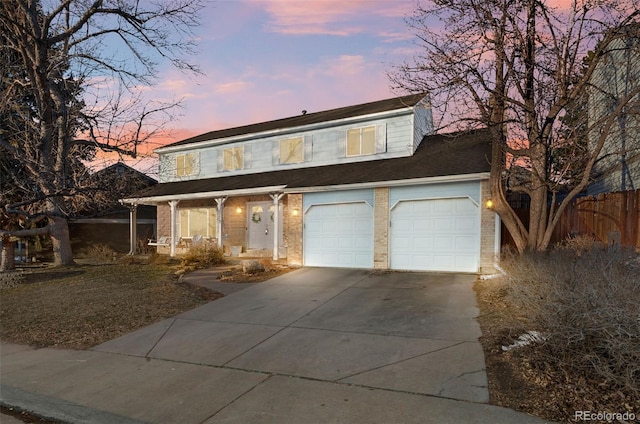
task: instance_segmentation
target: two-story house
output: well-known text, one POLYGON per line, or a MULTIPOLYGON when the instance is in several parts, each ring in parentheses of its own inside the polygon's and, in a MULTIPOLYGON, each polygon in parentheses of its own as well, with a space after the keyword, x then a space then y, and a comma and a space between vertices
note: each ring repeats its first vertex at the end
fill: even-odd
POLYGON ((488 181, 490 145, 485 131, 451 134, 434 134, 429 99, 422 94, 401 97, 313 113, 302 112, 299 116, 209 132, 157 149, 160 159, 160 184, 134 198, 124 199, 129 204, 156 204, 158 213, 158 237, 166 242, 157 249, 175 255, 179 241, 206 236, 229 252, 241 250, 258 254, 266 251, 275 258, 285 258, 291 265, 475 272, 491 267, 500 243, 496 214, 483 206, 489 195, 488 181))

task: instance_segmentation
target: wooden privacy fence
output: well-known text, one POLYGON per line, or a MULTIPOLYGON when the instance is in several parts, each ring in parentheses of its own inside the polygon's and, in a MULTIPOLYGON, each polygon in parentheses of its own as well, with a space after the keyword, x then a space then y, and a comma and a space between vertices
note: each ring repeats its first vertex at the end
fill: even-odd
POLYGON ((640 248, 640 190, 623 192, 603 193, 596 196, 590 196, 574 199, 564 212, 561 219, 554 232, 552 242, 560 242, 570 236, 583 235, 591 236, 604 243, 640 248))
MULTIPOLYGON (((579 235, 593 236, 596 240, 609 244, 619 244, 625 246, 640 248, 640 190, 622 192, 606 193, 574 199, 565 210, 559 223, 554 230, 551 242, 553 244, 564 241, 568 237, 579 235)), ((528 228, 529 209, 514 203, 514 211, 528 228)), ((502 230, 502 245, 516 245, 503 223, 502 230)))

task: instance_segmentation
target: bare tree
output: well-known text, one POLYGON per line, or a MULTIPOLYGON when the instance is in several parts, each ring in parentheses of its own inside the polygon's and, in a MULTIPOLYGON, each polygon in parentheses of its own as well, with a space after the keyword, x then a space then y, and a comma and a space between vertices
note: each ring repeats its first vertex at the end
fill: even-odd
MULTIPOLYGON (((601 69, 606 58, 621 46, 620 40, 639 37, 638 0, 607 1, 573 0, 565 6, 552 6, 555 2, 536 0, 432 0, 425 6, 419 5, 408 22, 417 37, 420 54, 411 62, 399 66, 388 75, 397 89, 430 92, 434 110, 441 118, 440 127, 489 127, 493 146, 490 181, 493 206, 513 237, 519 251, 547 249, 554 229, 570 201, 586 187, 604 147, 616 129, 618 117, 638 107, 640 84, 627 91, 608 106, 592 105, 593 94, 604 92, 601 69), (507 201, 506 190, 526 193, 531 200, 528 228, 518 217, 507 201), (607 112, 593 114, 594 109, 607 112)), ((621 43, 637 53, 640 43, 621 43)))
POLYGON ((82 198, 95 197, 95 181, 90 179, 83 161, 91 160, 100 151, 136 156, 140 145, 160 128, 164 118, 170 117, 174 103, 143 102, 140 87, 152 84, 157 75, 160 61, 167 61, 183 71, 198 71, 183 59, 193 52, 192 30, 198 23, 199 10, 204 6, 202 0, 170 0, 158 2, 142 2, 135 0, 10 0, 0 2, 0 47, 3 57, 12 59, 0 63, 2 83, 0 142, 1 154, 10 156, 13 163, 19 163, 23 172, 20 179, 11 178, 8 183, 21 185, 21 190, 4 186, 3 191, 15 193, 0 200, 3 213, 19 220, 34 221, 46 216, 46 226, 28 229, 0 228, 0 237, 50 234, 57 264, 73 264, 67 221, 84 203, 82 198))

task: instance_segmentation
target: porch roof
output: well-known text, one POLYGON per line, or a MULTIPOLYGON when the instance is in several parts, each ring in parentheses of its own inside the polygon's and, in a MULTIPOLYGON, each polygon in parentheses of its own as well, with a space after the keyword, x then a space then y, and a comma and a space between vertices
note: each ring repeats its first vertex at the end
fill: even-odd
POLYGON ((231 196, 267 193, 278 191, 296 192, 337 186, 370 184, 383 185, 389 182, 424 179, 440 177, 484 174, 490 171, 491 143, 487 130, 476 130, 471 132, 429 135, 424 138, 414 155, 406 157, 283 170, 177 182, 162 183, 139 193, 137 197, 123 199, 127 203, 147 203, 160 202, 176 199, 231 196))

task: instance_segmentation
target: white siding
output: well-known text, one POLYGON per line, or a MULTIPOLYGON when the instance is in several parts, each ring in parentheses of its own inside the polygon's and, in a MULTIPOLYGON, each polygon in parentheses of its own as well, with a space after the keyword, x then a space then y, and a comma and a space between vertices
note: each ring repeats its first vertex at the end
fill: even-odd
POLYGON ((410 111, 399 116, 383 119, 364 120, 346 125, 324 128, 306 132, 284 131, 276 136, 262 137, 257 139, 200 148, 196 146, 175 152, 162 154, 160 159, 161 165, 160 182, 180 181, 186 179, 200 179, 232 175, 263 172, 292 168, 300 168, 350 162, 366 161, 397 157, 408 156, 413 153, 414 122, 410 111), (384 140, 385 144, 379 153, 372 155, 346 157, 343 144, 339 141, 349 128, 361 127, 375 125, 378 131, 384 131, 379 140, 384 140), (303 136, 305 140, 305 159, 304 163, 282 164, 274 160, 274 150, 281 139, 294 137, 303 136), (184 154, 191 152, 200 152, 200 171, 198 176, 176 178, 175 172, 168 164, 172 162, 168 159, 178 154, 184 154), (244 169, 233 171, 218 171, 218 157, 225 148, 241 146, 247 146, 245 157, 244 169))

